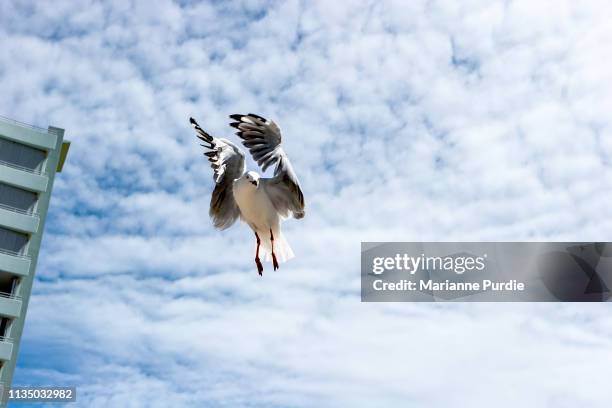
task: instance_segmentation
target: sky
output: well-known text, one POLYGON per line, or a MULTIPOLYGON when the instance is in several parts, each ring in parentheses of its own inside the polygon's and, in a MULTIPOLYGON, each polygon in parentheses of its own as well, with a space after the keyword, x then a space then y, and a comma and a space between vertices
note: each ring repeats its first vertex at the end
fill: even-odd
POLYGON ((452 407, 608 407, 612 357, 612 319, 607 304, 360 303, 360 241, 609 241, 612 233, 612 69, 612 6, 606 1, 290 1, 53 1, 0 1, 0 115, 36 125, 63 127, 72 144, 64 170, 56 181, 13 385, 77 385, 77 407, 452 407), (241 224, 219 233, 207 216, 213 176, 187 120, 192 115, 211 135, 235 139, 227 115, 251 112, 276 120, 282 130, 284 147, 303 186, 307 217, 282 224, 296 257, 274 272, 268 263, 262 279, 255 273, 253 232, 241 224))

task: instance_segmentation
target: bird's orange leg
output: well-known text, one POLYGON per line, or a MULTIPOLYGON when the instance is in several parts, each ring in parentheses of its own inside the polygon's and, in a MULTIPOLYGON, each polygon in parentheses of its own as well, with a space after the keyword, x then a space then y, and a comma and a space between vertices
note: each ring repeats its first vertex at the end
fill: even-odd
POLYGON ((274 251, 274 238, 271 228, 270 230, 271 238, 271 242, 272 254, 271 252, 273 262, 273 266, 274 270, 275 270, 279 269, 279 265, 274 251))
POLYGON ((263 268, 263 266, 259 257, 259 252, 261 241, 256 231, 255 233, 257 241, 257 246, 256 251, 255 262, 257 266, 258 273, 261 277, 262 276, 263 268))

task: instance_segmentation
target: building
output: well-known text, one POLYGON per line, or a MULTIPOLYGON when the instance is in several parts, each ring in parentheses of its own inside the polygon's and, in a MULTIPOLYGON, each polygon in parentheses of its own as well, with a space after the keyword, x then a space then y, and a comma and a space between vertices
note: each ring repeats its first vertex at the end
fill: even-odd
POLYGON ((30 295, 55 174, 61 171, 69 148, 69 142, 63 140, 64 130, 53 127, 42 129, 0 117, 0 385, 4 391, 10 387, 14 371, 30 295))

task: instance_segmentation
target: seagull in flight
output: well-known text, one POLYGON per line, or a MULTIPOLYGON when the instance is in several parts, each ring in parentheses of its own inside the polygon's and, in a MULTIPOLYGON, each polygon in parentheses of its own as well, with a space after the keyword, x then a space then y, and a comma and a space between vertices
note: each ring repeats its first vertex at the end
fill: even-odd
POLYGON ((209 213, 216 228, 222 230, 232 226, 238 217, 254 231, 256 239, 256 249, 255 258, 258 274, 262 276, 263 268, 260 258, 260 250, 266 261, 272 260, 274 270, 279 269, 279 262, 284 262, 295 256, 281 231, 281 220, 291 217, 301 219, 305 214, 304 198, 299 182, 288 158, 281 145, 281 129, 272 121, 255 114, 250 113, 246 115, 236 114, 228 116, 234 121, 229 125, 239 130, 236 133, 264 173, 271 165, 276 165, 273 176, 268 179, 253 171, 246 171, 245 154, 238 146, 226 139, 213 137, 201 128, 194 118, 190 118, 190 122, 206 150, 204 154, 208 159, 214 172, 215 187, 212 194, 209 213))

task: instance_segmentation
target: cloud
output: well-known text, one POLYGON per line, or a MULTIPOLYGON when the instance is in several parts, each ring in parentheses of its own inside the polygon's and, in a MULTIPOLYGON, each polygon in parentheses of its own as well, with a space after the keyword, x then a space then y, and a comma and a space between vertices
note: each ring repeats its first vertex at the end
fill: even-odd
POLYGON ((500 406, 603 406, 607 369, 600 364, 610 352, 610 322, 604 305, 377 305, 359 303, 359 242, 373 240, 606 240, 612 227, 610 191, 612 145, 610 135, 611 79, 604 60, 610 49, 609 6, 602 2, 424 2, 241 2, 201 3, 161 1, 150 2, 3 2, 0 6, 0 113, 26 122, 64 127, 73 143, 65 169, 57 178, 15 383, 78 383, 80 406, 422 406, 443 407, 459 400, 470 406, 487 406, 495 399, 500 406), (285 146, 306 192, 307 218, 283 224, 297 257, 277 271, 257 278, 252 261, 255 239, 243 225, 221 233, 213 231, 207 216, 212 177, 186 119, 193 115, 212 134, 229 137, 228 113, 255 112, 275 119, 283 130, 285 146), (523 391, 510 393, 508 383, 523 391))

